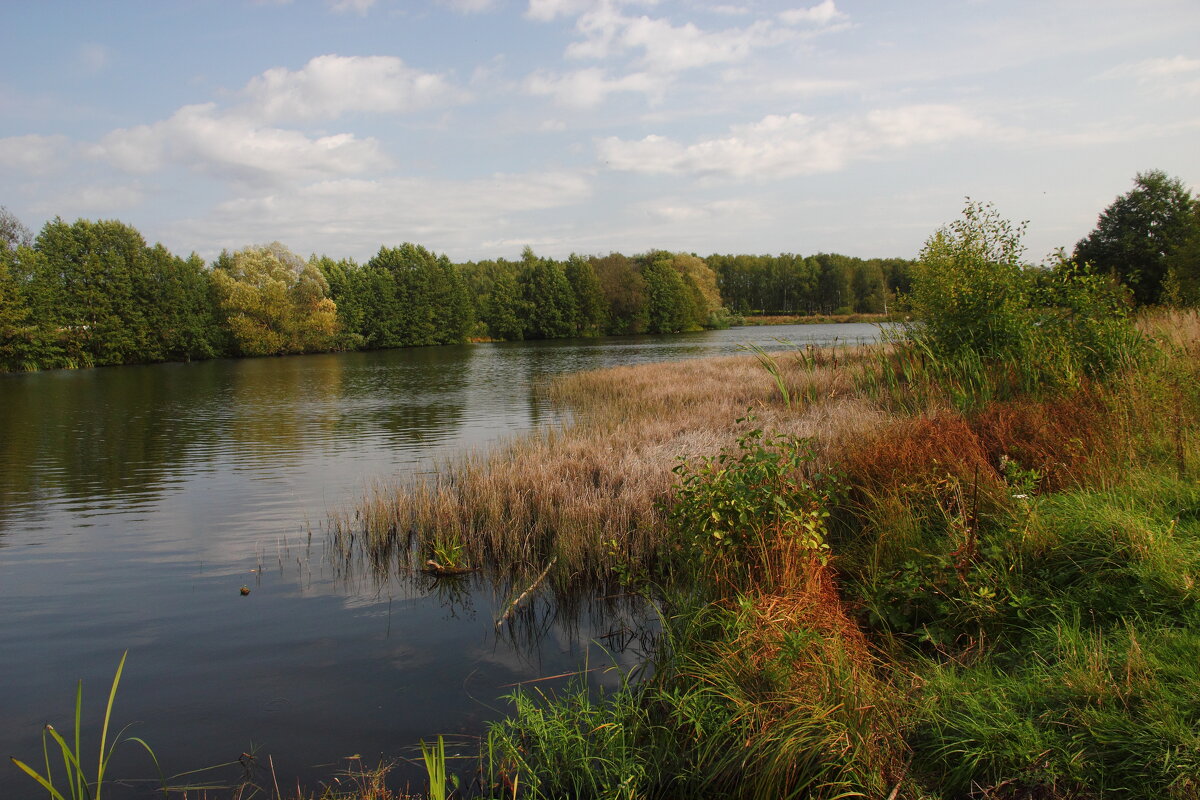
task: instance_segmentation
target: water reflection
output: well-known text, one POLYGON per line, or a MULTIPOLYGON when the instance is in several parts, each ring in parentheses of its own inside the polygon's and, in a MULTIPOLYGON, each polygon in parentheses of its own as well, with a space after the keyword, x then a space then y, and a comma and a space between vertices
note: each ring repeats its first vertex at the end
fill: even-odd
MULTIPOLYGON (((806 326, 600 341, 499 344, 0 376, 0 630, 0 751, 35 761, 43 722, 65 722, 77 678, 85 681, 85 703, 101 695, 123 650, 130 652, 116 711, 120 721, 146 720, 134 733, 150 741, 169 772, 236 759, 252 742, 273 755, 280 773, 313 784, 349 753, 390 756, 433 732, 477 735, 512 685, 575 671, 585 662, 633 667, 649 643, 637 632, 654 631, 654 606, 608 587, 581 587, 550 579, 497 631, 495 622, 527 584, 507 575, 478 574, 452 584, 398 568, 350 573, 328 555, 322 534, 309 541, 307 523, 348 507, 373 481, 403 479, 448 458, 560 419, 535 386, 561 373, 612 365, 730 353, 746 340, 772 347, 775 336, 818 342, 877 334, 871 326, 806 326)), ((0 769, 0 797, 29 795, 24 777, 0 769)), ((98 720, 85 722, 83 736, 96 739, 98 720)))

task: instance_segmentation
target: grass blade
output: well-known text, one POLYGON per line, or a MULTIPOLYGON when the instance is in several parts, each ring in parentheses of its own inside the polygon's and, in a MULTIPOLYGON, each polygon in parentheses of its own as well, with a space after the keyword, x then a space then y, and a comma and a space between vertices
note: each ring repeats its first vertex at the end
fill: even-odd
MULTIPOLYGON (((96 792, 96 800, 100 800, 103 783, 103 777, 111 751, 105 753, 107 735, 112 709, 115 701, 115 697, 128 653, 127 649, 123 654, 118 665, 110 690, 101 731, 99 758, 97 769, 96 792)), ((77 723, 77 735, 78 733, 78 721, 77 723)))
POLYGON ((31 768, 23 762, 14 757, 10 757, 10 761, 17 767, 23 771, 37 782, 50 793, 51 797, 55 800, 65 800, 62 794, 56 790, 50 781, 31 768))

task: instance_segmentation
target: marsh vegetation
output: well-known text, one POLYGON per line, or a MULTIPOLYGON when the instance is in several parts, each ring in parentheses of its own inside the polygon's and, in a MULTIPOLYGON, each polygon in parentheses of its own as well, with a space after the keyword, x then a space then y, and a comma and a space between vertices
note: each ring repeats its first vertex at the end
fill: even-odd
POLYGON ((919 324, 888 345, 763 353, 698 362, 649 365, 568 376, 554 384, 554 397, 574 410, 574 424, 456 464, 414 488, 376 491, 351 516, 332 520, 333 535, 393 559, 442 536, 457 535, 472 561, 526 574, 554 562, 559 587, 589 580, 648 594, 663 608, 658 646, 647 668, 601 696, 583 689, 514 694, 510 718, 492 726, 484 751, 485 795, 532 797, 1200 797, 1200 618, 1196 617, 1200 547, 1200 440, 1200 315, 1187 309, 1130 313, 1115 285, 1064 264, 1033 273, 1020 262, 1020 233, 984 206, 969 205, 963 220, 939 231, 926 245, 913 294, 919 324))

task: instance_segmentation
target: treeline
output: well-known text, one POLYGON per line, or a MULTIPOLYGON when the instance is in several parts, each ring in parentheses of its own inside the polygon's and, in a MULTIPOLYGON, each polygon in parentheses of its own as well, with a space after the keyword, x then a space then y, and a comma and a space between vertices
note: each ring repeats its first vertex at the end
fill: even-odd
POLYGON ((648 333, 668 333, 728 326, 732 319, 723 302, 715 273, 703 260, 693 255, 658 251, 631 257, 616 253, 601 257, 572 255, 564 261, 539 258, 527 247, 520 261, 489 260, 460 265, 472 296, 478 301, 479 335, 495 339, 512 340, 648 333))
POLYGON ((737 313, 778 315, 817 314, 883 313, 895 308, 895 300, 909 290, 912 261, 898 258, 866 260, 837 254, 822 253, 807 257, 793 254, 767 255, 711 255, 705 260, 718 276, 719 290, 726 303, 737 313))
POLYGON ((0 214, 4 246, 0 248, 0 371, 210 359, 228 356, 261 356, 463 342, 475 326, 474 309, 458 269, 443 256, 437 257, 417 245, 385 248, 364 265, 322 257, 305 260, 278 243, 221 253, 210 266, 195 254, 180 259, 161 245, 150 246, 136 229, 117 221, 50 221, 35 239, 8 214, 0 214))
POLYGON ((516 262, 502 259, 457 264, 414 243, 383 249, 365 263, 314 255, 306 260, 277 243, 222 253, 210 264, 194 254, 182 259, 159 244, 150 245, 135 228, 114 220, 47 223, 36 237, 8 212, 0 208, 0 371, 29 370, 462 343, 471 339, 512 340, 671 332, 727 327, 738 318, 730 309, 792 313, 884 310, 906 286, 908 262, 899 259, 866 261, 833 254, 812 256, 700 256, 657 250, 638 255, 571 256, 563 261, 540 257, 528 248, 516 262))

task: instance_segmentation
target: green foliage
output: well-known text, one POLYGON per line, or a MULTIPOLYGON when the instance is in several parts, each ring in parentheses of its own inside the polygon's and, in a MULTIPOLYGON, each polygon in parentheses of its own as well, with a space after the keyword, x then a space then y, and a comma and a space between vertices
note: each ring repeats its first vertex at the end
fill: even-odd
POLYGON ((16 256, 14 252, 0 247, 0 371, 11 371, 20 369, 32 359, 27 334, 31 330, 29 308, 12 273, 11 266, 16 256))
POLYGON ((457 775, 451 775, 449 781, 447 774, 447 762, 444 739, 440 734, 435 744, 426 745, 423 740, 419 742, 423 761, 427 775, 429 788, 427 794, 427 800, 446 800, 448 795, 447 787, 452 786, 451 791, 457 789, 458 781, 457 775))
POLYGON ((598 335, 603 332, 607 321, 607 313, 606 304, 599 280, 591 263, 582 257, 574 254, 568 258, 564 268, 565 274, 574 294, 576 314, 576 326, 575 335, 585 337, 598 335))
POLYGON ((985 358, 1022 354, 1031 322, 1028 318, 1033 285, 1022 263, 1024 226, 1014 226, 999 216, 994 207, 967 201, 962 218, 940 229, 928 239, 913 270, 913 286, 910 300, 913 313, 921 324, 910 332, 910 337, 919 340, 934 357, 949 358, 968 351, 985 358))
POLYGON ((1101 214, 1096 228, 1075 246, 1074 260, 1099 273, 1112 275, 1130 288, 1138 304, 1150 304, 1160 302, 1172 254, 1190 238, 1195 237, 1198 222, 1193 210, 1194 200, 1182 181, 1158 169, 1136 175, 1134 189, 1119 197, 1101 214))
POLYGON ((462 343, 474 325, 475 313, 461 274, 445 255, 438 256, 418 245, 406 243, 394 248, 383 248, 356 274, 350 285, 361 326, 356 332, 362 337, 366 347, 382 348, 462 343))
POLYGON ((646 286, 648 333, 669 333, 683 331, 690 327, 690 300, 682 275, 674 270, 666 258, 658 258, 645 265, 642 270, 642 276, 646 286))
POLYGON ((481 316, 488 329, 490 335, 494 338, 512 341, 518 341, 524 338, 525 322, 525 307, 520 292, 515 273, 506 271, 496 275, 491 292, 482 306, 481 316))
POLYGON ((13 764, 36 781, 53 800, 101 800, 109 761, 118 746, 127 741, 136 743, 146 750, 157 767, 157 761, 148 744, 136 737, 125 737, 123 728, 109 745, 108 740, 109 727, 116 694, 127 655, 127 650, 120 659, 111 686, 100 732, 99 753, 94 770, 95 778, 91 779, 91 767, 84 762, 86 758, 81 745, 82 681, 77 684, 74 709, 74 736, 73 747, 51 724, 44 727, 42 740, 45 771, 40 773, 15 757, 10 758, 13 764), (62 755, 64 782, 56 786, 50 759, 48 739, 57 745, 62 755))
POLYGON ((615 692, 591 694, 583 681, 578 681, 556 696, 534 690, 519 690, 507 698, 514 708, 511 716, 489 727, 485 764, 493 786, 520 787, 522 798, 553 800, 564 798, 607 798, 627 800, 652 796, 651 774, 655 770, 655 752, 646 746, 652 727, 646 705, 642 703, 639 689, 623 682, 615 692))
POLYGON ((832 476, 813 472, 813 451, 807 441, 781 435, 769 436, 756 427, 739 436, 737 451, 723 450, 718 456, 703 458, 695 468, 685 459, 673 470, 679 478, 668 511, 669 524, 699 553, 728 549, 749 556, 751 549, 777 537, 787 537, 824 560, 829 547, 826 541, 826 518, 837 483, 832 476))
POLYGON ((1163 280, 1163 293, 1160 299, 1163 303, 1176 306, 1191 307, 1200 306, 1200 202, 1193 201, 1191 220, 1186 233, 1166 258, 1167 273, 1163 280))
POLYGON ((233 254, 222 253, 212 272, 212 279, 220 308, 238 354, 256 356, 326 351, 332 348, 337 336, 337 306, 327 296, 328 284, 318 268, 308 263, 277 242, 270 245, 246 248, 233 254))
POLYGON ((1000 217, 992 206, 967 201, 962 218, 938 230, 926 243, 912 273, 911 309, 917 322, 906 329, 907 341, 934 380, 964 402, 1043 388, 1077 387, 1086 377, 1102 378, 1137 352, 1139 345, 1121 293, 1107 279, 1086 273, 1064 260, 1050 270, 1031 269, 1022 263, 1024 226, 1015 226, 1000 217))
POLYGON ((575 294, 561 264, 545 259, 540 259, 527 247, 523 255, 523 265, 518 281, 526 315, 525 326, 525 337, 532 339, 564 338, 576 332, 576 305, 575 294))
POLYGON ((313 256, 309 262, 321 272, 329 288, 329 297, 336 304, 339 335, 338 346, 342 349, 360 349, 368 345, 364 333, 369 300, 366 295, 363 271, 352 259, 335 260, 327 256, 313 256))
POLYGON ((613 253, 604 257, 591 259, 591 263, 599 281, 608 306, 608 324, 607 333, 617 335, 644 333, 647 328, 646 282, 634 261, 619 253, 613 253))
POLYGON ((911 262, 904 259, 859 259, 837 254, 822 253, 808 258, 785 252, 777 256, 757 255, 710 255, 705 260, 716 274, 721 297, 729 307, 741 313, 786 314, 831 314, 839 311, 873 313, 890 310, 895 296, 908 290, 911 262))

